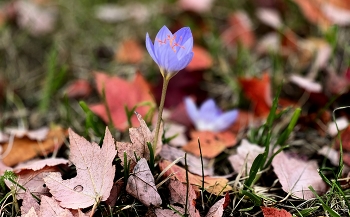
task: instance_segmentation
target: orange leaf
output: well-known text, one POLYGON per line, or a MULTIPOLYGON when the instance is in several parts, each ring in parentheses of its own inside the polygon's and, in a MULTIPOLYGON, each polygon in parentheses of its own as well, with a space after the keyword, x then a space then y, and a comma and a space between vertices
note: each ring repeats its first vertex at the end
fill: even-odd
POLYGON ((261 208, 263 212, 264 217, 292 217, 292 215, 290 213, 283 209, 279 209, 271 207, 265 207, 261 206, 261 208))
POLYGON ((2 147, 4 151, 2 153, 6 152, 8 148, 11 148, 10 153, 3 158, 3 163, 8 166, 12 166, 17 164, 28 160, 33 158, 37 156, 41 156, 46 155, 59 148, 62 144, 66 136, 66 131, 60 127, 55 127, 50 130, 45 140, 40 142, 32 140, 26 137, 20 138, 16 138, 14 139, 12 147, 6 142, 2 147))
POLYGON ((202 156, 206 158, 214 158, 227 148, 230 147, 234 146, 236 143, 236 137, 233 133, 229 131, 219 132, 218 133, 207 131, 193 131, 191 132, 191 136, 192 140, 186 145, 182 148, 187 152, 191 153, 197 156, 200 156, 200 153, 198 145, 198 140, 199 138, 200 142, 202 152, 202 156))
MULTIPOLYGON (((204 176, 204 188, 210 193, 217 195, 221 195, 225 194, 225 192, 232 190, 232 187, 228 185, 227 184, 229 180, 225 178, 204 176)), ((186 170, 174 164, 171 168, 164 173, 164 176, 171 176, 169 175, 174 174, 175 178, 177 179, 181 182, 186 183, 186 170)), ((202 185, 202 176, 195 175, 191 173, 188 173, 188 179, 194 190, 198 192, 199 191, 199 187, 197 187, 202 185)), ((171 162, 164 160, 159 163, 160 170, 162 171, 168 166, 172 163, 171 162)))
MULTIPOLYGON (((122 131, 128 128, 127 117, 125 111, 125 106, 129 111, 132 109, 139 103, 146 102, 154 103, 153 97, 150 94, 150 88, 148 84, 145 80, 140 73, 136 73, 136 75, 133 81, 129 82, 118 77, 111 77, 106 74, 99 72, 95 72, 95 77, 98 91, 102 96, 102 91, 104 90, 108 107, 111 114, 112 121, 114 125, 117 129, 122 131)), ((103 103, 99 104, 90 106, 90 108, 93 112, 99 116, 107 123, 109 122, 107 112, 105 107, 103 103)), ((149 111, 149 106, 140 106, 135 109, 142 117, 149 111)), ((139 122, 135 116, 132 116, 131 122, 133 126, 138 126, 139 122)))
POLYGON ((271 105, 272 105, 272 101, 270 83, 270 79, 269 74, 266 72, 263 74, 261 79, 257 78, 239 78, 239 82, 241 86, 246 97, 252 101, 254 108, 255 114, 259 116, 266 116, 269 114, 271 105))
POLYGON ((144 52, 144 51, 138 42, 134 41, 136 40, 129 39, 122 42, 116 53, 115 59, 120 62, 123 63, 129 63, 133 64, 141 62, 143 58, 144 52))

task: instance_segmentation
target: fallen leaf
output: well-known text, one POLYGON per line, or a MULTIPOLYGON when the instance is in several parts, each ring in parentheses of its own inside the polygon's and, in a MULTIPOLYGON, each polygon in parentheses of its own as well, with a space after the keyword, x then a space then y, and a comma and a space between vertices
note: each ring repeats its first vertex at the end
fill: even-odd
POLYGON ((308 162, 293 158, 289 157, 282 151, 281 153, 277 154, 274 158, 272 162, 272 166, 274 167, 274 171, 278 178, 283 190, 288 193, 292 193, 292 197, 293 196, 307 200, 315 197, 315 195, 310 191, 308 187, 311 186, 314 188, 318 195, 323 194, 326 190, 326 185, 321 178, 317 172, 318 166, 316 161, 308 161, 308 162))
MULTIPOLYGON (((228 191, 232 190, 232 187, 228 185, 229 180, 225 178, 217 177, 213 177, 205 176, 204 179, 204 188, 210 193, 217 195, 221 195, 228 191)), ((166 177, 172 175, 170 174, 175 174, 172 178, 177 178, 180 182, 185 183, 186 183, 186 170, 176 165, 173 165, 170 169, 165 172, 163 176, 166 177)), ((199 190, 198 186, 202 186, 202 176, 195 175, 191 173, 188 173, 188 179, 190 183, 196 192, 200 191, 199 190)), ((162 172, 165 168, 171 164, 171 162, 164 160, 162 160, 159 164, 160 169, 162 172)))
POLYGON ((123 41, 120 45, 116 53, 115 59, 119 62, 124 63, 128 63, 133 64, 140 63, 142 60, 144 55, 144 51, 138 42, 134 40, 130 39, 123 41))
POLYGON ((334 166, 338 166, 339 164, 339 155, 338 151, 334 149, 327 146, 323 146, 317 153, 324 156, 325 157, 330 160, 330 161, 334 166))
POLYGON ((125 185, 124 186, 124 182, 123 180, 119 180, 114 183, 109 197, 106 201, 107 204, 112 207, 115 206, 116 203, 119 196, 120 196, 120 192, 123 190, 125 185))
MULTIPOLYGON (((188 170, 192 173, 199 175, 202 175, 202 169, 205 176, 209 176, 214 174, 214 167, 210 164, 210 160, 205 158, 199 159, 201 158, 188 153, 187 156, 187 162, 188 170)), ((177 148, 167 145, 163 145, 161 151, 159 155, 165 160, 171 161, 171 162, 176 160, 177 158, 182 157, 186 154, 185 153, 182 149, 177 148)), ((184 158, 183 158, 178 162, 181 162, 184 166, 185 164, 184 158)))
POLYGON ((265 24, 269 26, 278 30, 279 29, 283 27, 283 23, 279 14, 276 10, 271 9, 267 8, 259 8, 256 13, 257 17, 265 24))
POLYGON ((213 64, 213 60, 209 52, 200 46, 194 45, 192 50, 194 54, 192 61, 189 64, 186 68, 187 69, 190 71, 201 70, 205 70, 211 68, 213 64))
POLYGON ((292 215, 290 213, 283 209, 279 209, 272 207, 264 207, 262 206, 260 207, 263 213, 264 217, 292 217, 292 215))
POLYGON ((290 76, 289 80, 293 83, 304 89, 309 92, 319 93, 322 91, 322 87, 320 83, 310 80, 312 79, 307 78, 297 75, 294 75, 290 76))
POLYGON ((207 217, 219 217, 223 216, 224 209, 224 205, 227 199, 226 197, 225 197, 221 199, 216 202, 209 210, 206 216, 207 217))
POLYGON ((111 189, 112 189, 115 170, 115 166, 111 166, 116 155, 115 144, 111 134, 107 127, 101 149, 96 143, 91 143, 82 137, 81 137, 69 129, 70 149, 70 153, 69 160, 76 166, 77 172, 77 176, 71 179, 63 180, 60 173, 50 173, 44 180, 54 198, 59 201, 61 206, 63 207, 75 209, 88 207, 100 201, 105 201, 109 197, 111 189))
MULTIPOLYGON (((169 209, 163 209, 159 208, 155 209, 154 214, 158 217, 180 217, 184 216, 185 212, 185 211, 182 207, 176 206, 172 206, 173 210, 169 209), (175 210, 176 210, 177 211, 173 211, 175 210)), ((199 213, 197 212, 198 213, 194 216, 191 216, 188 212, 186 213, 190 216, 188 217, 200 217, 199 213)))
POLYGON ((47 158, 45 159, 38 159, 32 160, 22 163, 18 164, 13 170, 14 170, 14 172, 18 173, 24 170, 31 170, 35 171, 43 169, 46 166, 52 167, 55 166, 62 164, 68 164, 69 162, 68 160, 61 158, 47 158))
POLYGON ((87 80, 83 79, 79 79, 74 81, 66 88, 65 92, 69 98, 75 98, 75 99, 88 97, 92 92, 92 88, 90 84, 87 80))
POLYGON ((255 144, 250 143, 247 139, 243 139, 237 149, 237 153, 228 157, 228 159, 230 162, 234 170, 238 173, 242 172, 242 174, 245 174, 249 172, 251 167, 254 160, 259 154, 264 152, 264 148, 259 146, 255 144))
MULTIPOLYGON (((350 150, 350 125, 348 125, 344 130, 340 132, 341 139, 342 143, 342 146, 343 150, 349 152, 350 150)), ((335 148, 338 149, 339 149, 340 145, 339 139, 337 138, 336 137, 335 148)))
MULTIPOLYGON (((117 153, 119 158, 121 159, 121 165, 124 166, 124 153, 126 153, 128 161, 130 161, 130 169, 131 171, 137 162, 135 155, 140 158, 146 158, 148 161, 150 158, 150 152, 147 144, 149 141, 152 145, 154 141, 155 131, 151 132, 145 122, 142 118, 140 114, 136 113, 136 115, 140 123, 140 127, 136 128, 129 128, 129 132, 131 143, 123 142, 116 142, 117 153)), ((161 130, 159 134, 157 149, 155 151, 155 155, 159 154, 162 144, 161 135, 162 137, 162 125, 161 130)))
POLYGON ((341 131, 345 129, 349 126, 349 122, 347 118, 345 117, 340 117, 335 120, 335 122, 332 122, 328 124, 328 129, 327 131, 329 135, 333 137, 337 135, 338 133, 338 128, 340 132, 341 131))
POLYGON ((168 188, 170 192, 170 203, 174 205, 177 204, 181 204, 184 208, 186 204, 186 198, 188 199, 187 208, 187 209, 189 216, 199 216, 199 212, 196 208, 196 202, 197 196, 194 190, 190 184, 188 189, 187 190, 187 185, 182 183, 179 181, 175 179, 170 179, 169 181, 168 188), (187 196, 187 192, 188 190, 188 194, 187 196))
POLYGON ((195 11, 193 12, 201 13, 209 11, 212 7, 214 0, 203 0, 199 1, 195 0, 179 0, 178 3, 181 9, 182 8, 184 10, 195 11))
MULTIPOLYGON (((114 23, 119 22, 127 20, 134 20, 139 23, 143 23, 147 21, 149 18, 151 14, 150 13, 150 9, 146 7, 146 5, 138 3, 126 4, 128 5, 123 6, 116 4, 106 3, 108 4, 101 4, 97 6, 95 12, 95 16, 100 20, 105 21, 103 22, 114 23)), ((153 15, 157 12, 154 10, 151 11, 153 15)))
POLYGON ((55 25, 57 18, 57 11, 55 7, 43 7, 36 4, 30 1, 20 0, 15 2, 15 6, 17 14, 17 20, 18 24, 21 28, 25 29, 34 36, 39 36, 47 34, 53 31, 55 27, 55 25))
POLYGON ((247 13, 243 11, 239 11, 230 15, 228 19, 228 22, 229 26, 220 36, 223 41, 225 45, 236 46, 240 44, 247 48, 251 48, 255 43, 255 35, 254 35, 252 23, 247 13))
MULTIPOLYGON (((150 88, 148 84, 144 79, 140 73, 136 73, 134 80, 131 82, 126 81, 118 77, 111 77, 105 74, 100 72, 96 72, 95 77, 98 91, 101 97, 104 90, 108 107, 111 114, 112 121, 115 127, 119 130, 123 131, 129 127, 127 118, 125 110, 125 106, 130 112, 137 104, 144 102, 148 102, 152 104, 151 106, 138 106, 136 109, 137 112, 143 116, 145 116, 151 107, 154 107, 154 102, 153 98, 150 94, 150 88)), ((103 103, 99 104, 90 106, 90 109, 107 123, 109 122, 108 115, 104 104, 103 103)), ((138 126, 138 122, 135 116, 131 117, 131 122, 133 126, 138 126)))
MULTIPOLYGON (((167 138, 171 138, 171 140, 169 142, 170 145, 178 147, 187 144, 188 140, 185 133, 187 128, 183 125, 177 124, 172 122, 166 121, 164 124, 164 137, 167 138)), ((164 111, 163 113, 163 118, 164 116, 164 111)))
POLYGON ((162 200, 159 195, 156 187, 155 184, 154 178, 150 170, 146 159, 145 158, 141 158, 137 163, 133 170, 133 172, 129 177, 127 183, 126 190, 129 194, 133 196, 141 202, 148 207, 149 205, 159 206, 162 204, 162 200))
MULTIPOLYGON (((57 168, 53 167, 46 167, 42 169, 37 171, 27 170, 22 171, 15 174, 19 177, 18 178, 17 182, 22 186, 28 191, 33 194, 39 197, 42 195, 49 195, 49 190, 46 186, 43 178, 47 176, 50 172, 58 172, 57 168)), ((22 199, 25 195, 25 191, 21 188, 9 181, 5 181, 6 185, 10 188, 15 188, 16 190, 16 194, 18 199, 22 199)))
POLYGON ((52 198, 46 196, 42 196, 41 199, 40 212, 39 216, 43 216, 42 217, 47 216, 51 216, 68 217, 73 217, 72 213, 67 209, 62 208, 58 203, 57 201, 52 198))
POLYGON ((259 116, 266 116, 269 114, 271 105, 272 105, 272 100, 270 82, 270 77, 268 73, 264 72, 261 79, 257 78, 239 78, 238 80, 243 90, 244 95, 249 99, 250 99, 254 107, 255 114, 259 116))
POLYGON ((234 134, 231 133, 233 132, 227 131, 220 132, 200 131, 193 131, 192 130, 191 135, 192 140, 186 145, 182 147, 184 151, 194 154, 196 156, 200 156, 200 152, 198 144, 198 139, 199 139, 201 147, 203 157, 211 159, 216 157, 217 156, 227 148, 232 147, 236 144, 236 138, 234 134))
POLYGON ((23 214, 20 216, 29 217, 38 217, 38 216, 34 207, 33 207, 27 212, 29 213, 23 214))
POLYGON ((29 213, 32 207, 33 209, 34 207, 35 212, 38 213, 40 209, 38 201, 37 201, 28 191, 24 193, 21 209, 22 216, 24 215, 22 214, 29 213))
POLYGON ((47 127, 43 127, 35 130, 31 130, 16 128, 6 128, 5 131, 6 133, 11 134, 18 138, 22 138, 26 136, 27 137, 32 140, 41 141, 45 140, 49 132, 49 128, 47 127))
POLYGON ((33 158, 37 156, 46 155, 59 148, 62 144, 66 136, 66 131, 60 127, 55 127, 51 129, 47 135, 45 140, 41 142, 34 141, 30 139, 25 137, 21 138, 15 138, 12 144, 6 143, 2 146, 3 150, 2 154, 6 152, 9 147, 11 149, 8 154, 3 159, 4 164, 8 166, 12 166, 17 164, 28 160, 33 158))

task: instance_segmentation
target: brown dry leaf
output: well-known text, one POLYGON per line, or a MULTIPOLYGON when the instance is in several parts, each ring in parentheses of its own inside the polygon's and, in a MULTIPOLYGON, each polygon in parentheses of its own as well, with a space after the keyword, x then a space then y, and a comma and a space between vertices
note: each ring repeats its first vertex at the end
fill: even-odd
POLYGON ((126 191, 131 195, 142 202, 142 203, 148 207, 149 205, 159 206, 162 204, 162 200, 159 195, 156 187, 154 178, 150 170, 146 159, 145 158, 141 158, 137 163, 133 170, 133 173, 129 176, 126 188, 126 191))
POLYGON ((110 196, 109 197, 106 201, 107 204, 112 207, 115 206, 116 203, 120 193, 123 190, 124 186, 124 182, 123 180, 119 180, 115 182, 111 190, 110 196))
POLYGON ((196 193, 191 185, 189 185, 189 189, 187 190, 187 185, 175 179, 170 179, 169 181, 168 188, 170 192, 170 203, 173 204, 180 204, 184 206, 186 205, 186 201, 187 193, 188 190, 188 202, 187 209, 189 213, 189 216, 199 216, 199 212, 196 208, 196 201, 197 197, 196 193))
POLYGON ((288 157, 283 151, 274 157, 272 164, 274 171, 278 178, 283 190, 288 193, 292 193, 292 197, 293 196, 307 200, 315 197, 315 195, 310 191, 308 187, 312 186, 318 194, 318 195, 322 195, 326 190, 326 185, 321 178, 317 172, 318 166, 316 161, 310 161, 306 162, 299 159, 288 157))
MULTIPOLYGON (((130 161, 130 169, 131 171, 138 161, 135 159, 135 155, 140 158, 146 158, 148 161, 150 157, 150 152, 146 142, 153 144, 154 141, 155 131, 151 132, 148 127, 146 123, 142 118, 140 114, 136 113, 137 118, 140 123, 140 127, 136 128, 129 128, 129 132, 131 143, 123 142, 116 142, 117 153, 119 158, 121 159, 121 165, 124 166, 124 152, 126 153, 128 161, 130 161)), ((162 143, 161 137, 163 133, 162 132, 162 124, 159 134, 157 149, 155 151, 155 155, 158 155, 161 149, 162 143)))
POLYGON ((63 207, 75 209, 88 207, 96 203, 107 200, 113 185, 113 181, 115 173, 115 167, 112 163, 116 155, 115 144, 110 132, 107 127, 105 133, 102 147, 100 148, 98 144, 88 142, 85 138, 81 137, 69 129, 70 147, 70 153, 69 160, 76 166, 77 172, 77 176, 71 179, 63 180, 60 173, 51 173, 43 179, 44 180, 54 198, 59 201, 61 206, 63 207))
POLYGON ((200 46, 194 45, 193 47, 193 51, 194 55, 192 60, 186 68, 186 69, 191 71, 200 70, 205 70, 211 68, 213 64, 213 60, 209 52, 200 46))
POLYGON ((21 208, 22 217, 24 213, 29 213, 31 208, 34 208, 35 212, 38 213, 40 209, 38 201, 28 192, 30 191, 25 192, 25 193, 23 197, 23 200, 21 208))
POLYGON ((270 111, 270 108, 272 104, 272 99, 270 83, 270 78, 269 73, 265 72, 262 74, 262 78, 239 78, 238 80, 243 90, 245 96, 249 99, 250 99, 254 107, 255 114, 258 116, 262 116, 264 117, 268 115, 270 111))
POLYGON ((272 207, 265 207, 261 206, 261 209, 263 213, 264 217, 292 217, 291 213, 290 213, 283 209, 279 209, 272 207))
POLYGON ((234 170, 238 173, 243 172, 241 173, 245 174, 250 171, 251 166, 254 160, 259 154, 264 152, 264 148, 259 146, 255 144, 251 144, 248 140, 244 139, 243 139, 240 145, 238 146, 236 154, 232 155, 228 158, 234 170), (246 161, 246 166, 245 164, 246 161), (246 170, 247 167, 247 172, 246 170))
POLYGON ((116 53, 115 60, 122 63, 128 63, 133 64, 140 63, 142 60, 144 55, 144 51, 143 49, 138 42, 132 39, 128 39, 124 41, 123 41, 119 47, 116 53))
MULTIPOLYGON (((202 159, 202 162, 200 158, 191 154, 187 154, 187 162, 188 170, 192 173, 199 175, 202 175, 202 167, 205 176, 210 176, 214 174, 214 167, 210 164, 210 160, 205 158, 202 159)), ((185 152, 181 149, 177 148, 167 145, 163 145, 161 151, 159 155, 164 159, 172 162, 176 160, 177 158, 185 156, 185 152)), ((184 166, 185 164, 184 157, 178 162, 181 162, 184 166)))
POLYGON ((59 148, 62 144, 66 136, 66 130, 60 127, 55 127, 51 129, 47 135, 45 140, 41 142, 34 141, 30 139, 25 137, 21 138, 15 138, 12 147, 8 144, 10 143, 6 143, 2 146, 4 154, 8 148, 12 148, 11 149, 8 155, 4 156, 3 161, 5 165, 9 166, 13 166, 21 162, 23 162, 38 156, 46 155, 59 148))
MULTIPOLYGON (((225 178, 217 177, 213 177, 205 176, 204 179, 204 188, 210 193, 217 195, 221 195, 228 191, 232 190, 232 187, 228 185, 227 184, 229 180, 225 178)), ((173 165, 170 169, 165 172, 163 176, 167 177, 171 175, 171 174, 175 174, 172 178, 177 178, 180 182, 185 183, 186 183, 186 170, 176 165, 173 165)), ((199 190, 198 186, 202 186, 202 176, 195 175, 191 173, 188 173, 189 179, 190 184, 193 186, 194 190, 198 192, 199 190)), ((168 166, 172 163, 163 159, 159 164, 160 170, 162 171, 168 166)))
POLYGON ((199 138, 200 142, 202 152, 202 156, 209 159, 214 158, 227 148, 232 147, 236 144, 236 137, 232 132, 228 131, 219 132, 201 131, 193 131, 192 130, 191 135, 192 140, 186 145, 182 147, 184 151, 194 154, 196 156, 200 156, 200 152, 198 144, 198 140, 199 138))
MULTIPOLYGON (((125 106, 130 112, 137 104, 144 102, 149 102, 154 106, 154 100, 150 93, 151 93, 149 85, 140 73, 136 73, 134 80, 131 83, 125 80, 118 77, 112 77, 106 74, 99 72, 95 72, 95 78, 96 82, 98 91, 101 96, 104 89, 106 97, 106 101, 110 111, 113 124, 119 130, 123 131, 129 127, 127 117, 125 111, 125 106)), ((107 123, 109 122, 107 112, 104 104, 103 103, 99 104, 90 106, 90 109, 107 123)), ((150 106, 138 106, 136 109, 137 112, 143 116, 146 115, 150 108, 150 106)), ((131 119, 132 126, 138 126, 138 122, 137 118, 133 116, 131 119)))
POLYGON ((229 27, 222 33, 221 38, 224 42, 226 46, 227 45, 235 46, 239 43, 243 45, 244 47, 251 48, 255 43, 255 36, 253 30, 252 23, 249 17, 246 12, 242 11, 239 11, 230 15, 228 19, 229 27))

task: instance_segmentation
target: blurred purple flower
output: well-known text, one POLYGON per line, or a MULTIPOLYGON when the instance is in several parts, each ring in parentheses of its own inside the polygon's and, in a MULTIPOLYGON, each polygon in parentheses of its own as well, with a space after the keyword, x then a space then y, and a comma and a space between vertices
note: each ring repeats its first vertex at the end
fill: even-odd
POLYGON ((191 61, 193 57, 193 51, 192 53, 193 43, 193 39, 191 31, 189 27, 184 27, 177 31, 176 33, 172 34, 169 29, 165 26, 163 26, 158 33, 153 44, 147 32, 146 37, 146 47, 153 60, 157 63, 163 76, 164 77, 169 79, 175 75, 179 71, 185 68, 191 61))
POLYGON ((188 115, 194 124, 197 130, 204 131, 211 131, 216 132, 223 131, 232 125, 236 121, 238 114, 238 110, 235 109, 230 111, 224 112, 219 108, 218 108, 213 99, 208 99, 201 105, 199 109, 196 106, 194 102, 191 98, 185 98, 185 104, 188 115))

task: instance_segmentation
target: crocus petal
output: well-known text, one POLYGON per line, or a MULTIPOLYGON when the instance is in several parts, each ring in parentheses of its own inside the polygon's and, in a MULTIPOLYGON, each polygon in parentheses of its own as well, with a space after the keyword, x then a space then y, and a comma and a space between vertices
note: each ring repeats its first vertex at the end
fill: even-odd
POLYGON ((217 114, 221 111, 220 110, 216 105, 214 100, 213 99, 209 99, 202 103, 202 104, 199 110, 200 113, 203 114, 208 114, 206 113, 211 114, 209 113, 213 114, 217 114))
POLYGON ((176 54, 168 44, 166 44, 159 48, 159 55, 160 55, 158 59, 159 63, 159 66, 163 67, 168 73, 174 72, 178 72, 173 70, 173 65, 177 63, 178 63, 178 61, 176 55, 176 54))
MULTIPOLYGON (((194 40, 193 39, 191 31, 189 27, 184 27, 180 29, 175 33, 174 34, 176 43, 180 45, 181 46, 176 46, 176 51, 180 50, 180 47, 190 39, 194 40)), ((192 48, 189 49, 187 50, 192 51, 192 48)))
POLYGON ((196 123, 197 119, 198 119, 199 113, 197 108, 194 102, 191 98, 187 97, 186 97, 184 101, 185 101, 185 106, 187 113, 189 117, 193 123, 196 123))
POLYGON ((191 61, 193 57, 193 52, 191 52, 191 53, 181 59, 182 60, 177 61, 173 61, 169 66, 169 70, 171 70, 168 72, 177 72, 185 68, 191 61))
POLYGON ((186 41, 185 42, 179 50, 178 48, 177 55, 178 60, 180 60, 189 53, 192 52, 193 46, 193 38, 191 38, 186 41))
POLYGON ((236 120, 238 115, 238 110, 231 110, 233 111, 229 111, 222 114, 215 120, 215 127, 216 131, 222 131, 226 129, 232 125, 236 120))
POLYGON ((158 66, 160 64, 161 64, 160 58, 162 58, 162 54, 161 54, 164 48, 166 48, 170 47, 168 43, 168 36, 171 37, 173 37, 173 35, 170 31, 166 26, 163 26, 159 31, 156 36, 154 43, 154 47, 155 55, 159 62, 158 66))
POLYGON ((148 32, 146 35, 146 47, 148 52, 154 61, 159 65, 159 64, 154 51, 154 46, 150 38, 148 32))

